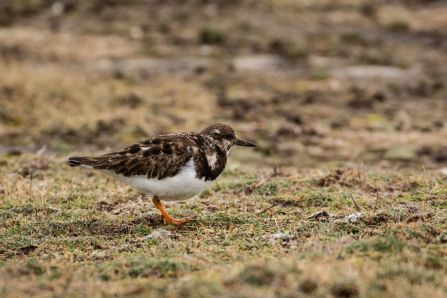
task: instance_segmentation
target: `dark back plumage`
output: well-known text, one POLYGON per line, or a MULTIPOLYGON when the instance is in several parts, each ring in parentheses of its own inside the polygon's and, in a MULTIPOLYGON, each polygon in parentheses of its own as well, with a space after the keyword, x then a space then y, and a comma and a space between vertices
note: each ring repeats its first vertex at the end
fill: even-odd
POLYGON ((188 162, 193 161, 198 179, 214 180, 221 174, 225 167, 227 160, 227 154, 232 145, 228 145, 234 143, 236 136, 233 129, 227 125, 221 124, 215 124, 210 126, 198 133, 192 132, 186 132, 174 134, 163 135, 134 144, 125 148, 120 151, 107 154, 96 157, 70 157, 68 162, 70 166, 75 166, 86 165, 98 170, 108 171, 126 176, 145 175, 149 178, 156 179, 162 179, 177 175, 188 162))

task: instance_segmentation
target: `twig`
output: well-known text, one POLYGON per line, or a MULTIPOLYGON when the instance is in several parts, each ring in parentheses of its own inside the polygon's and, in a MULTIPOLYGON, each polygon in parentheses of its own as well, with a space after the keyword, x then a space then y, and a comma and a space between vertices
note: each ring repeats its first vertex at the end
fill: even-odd
POLYGON ((265 182, 264 177, 261 177, 260 181, 256 182, 258 183, 254 182, 248 187, 245 187, 243 188, 244 194, 247 194, 247 190, 250 194, 252 192, 259 187, 265 182))
POLYGON ((267 208, 257 214, 258 215, 262 214, 266 212, 276 206, 280 204, 278 203, 276 203, 267 208))
POLYGON ((33 176, 33 172, 31 172, 30 176, 29 180, 30 178, 29 185, 29 189, 31 195, 32 193, 32 184, 33 176))
POLYGON ((355 205, 356 208, 358 212, 361 212, 361 208, 359 206, 356 202, 353 195, 351 194, 353 193, 349 193, 350 196, 352 200, 355 205))
POLYGON ((258 183, 253 186, 252 185, 252 189, 255 189, 259 187, 263 184, 264 184, 265 181, 263 177, 261 177, 261 179, 258 183))
POLYGON ((273 168, 273 172, 271 176, 272 177, 281 176, 283 175, 282 168, 281 166, 274 166, 273 168))
POLYGON ((374 214, 376 212, 378 205, 379 197, 376 197, 376 201, 374 209, 374 214))
POLYGON ((274 218, 275 223, 278 228, 280 228, 280 227, 277 222, 277 220, 278 219, 274 218))
POLYGON ((305 219, 308 220, 313 219, 315 220, 321 217, 330 217, 330 214, 325 210, 321 210, 323 211, 318 211, 314 213, 305 219))
POLYGON ((358 158, 357 163, 357 173, 359 181, 363 180, 361 179, 360 170, 360 161, 358 158))

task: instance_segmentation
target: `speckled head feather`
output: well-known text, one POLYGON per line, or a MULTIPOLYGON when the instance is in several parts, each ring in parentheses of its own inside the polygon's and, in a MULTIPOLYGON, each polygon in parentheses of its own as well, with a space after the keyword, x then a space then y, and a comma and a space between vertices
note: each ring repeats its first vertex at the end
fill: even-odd
POLYGON ((238 138, 234 130, 231 126, 225 124, 218 123, 211 125, 206 128, 199 133, 206 138, 210 138, 215 144, 219 146, 221 150, 225 151, 228 155, 228 153, 234 145, 244 146, 251 147, 255 147, 255 144, 245 140, 238 138))

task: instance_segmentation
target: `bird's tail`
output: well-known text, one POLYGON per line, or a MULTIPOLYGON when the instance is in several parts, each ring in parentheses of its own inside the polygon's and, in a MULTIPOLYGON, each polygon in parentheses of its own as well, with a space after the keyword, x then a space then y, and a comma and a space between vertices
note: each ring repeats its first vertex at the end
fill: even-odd
POLYGON ((68 164, 69 166, 74 167, 83 165, 83 163, 86 158, 84 157, 69 157, 68 164))

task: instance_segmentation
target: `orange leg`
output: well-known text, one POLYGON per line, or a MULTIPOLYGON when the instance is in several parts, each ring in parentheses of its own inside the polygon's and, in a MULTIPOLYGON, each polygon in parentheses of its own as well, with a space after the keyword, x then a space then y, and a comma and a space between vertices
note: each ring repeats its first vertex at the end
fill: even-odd
POLYGON ((180 224, 188 222, 192 220, 193 219, 186 219, 178 220, 173 218, 165 211, 161 202, 158 197, 153 197, 153 202, 157 209, 162 213, 163 221, 165 223, 176 225, 180 225, 180 224))

